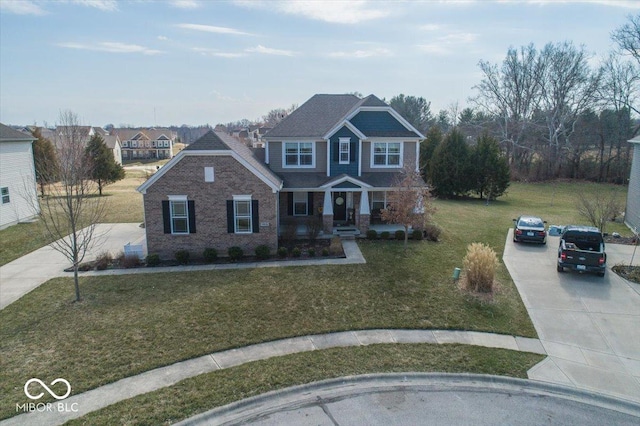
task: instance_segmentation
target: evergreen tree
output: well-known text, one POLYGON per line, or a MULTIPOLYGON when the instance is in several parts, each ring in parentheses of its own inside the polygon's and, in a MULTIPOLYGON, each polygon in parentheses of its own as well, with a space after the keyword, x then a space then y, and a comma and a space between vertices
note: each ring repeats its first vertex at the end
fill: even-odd
POLYGON ((47 185, 56 181, 57 159, 55 148, 50 140, 43 137, 40 128, 36 127, 32 132, 33 137, 37 139, 33 144, 33 151, 36 179, 37 183, 40 188, 41 196, 45 197, 45 189, 47 185))
POLYGON ((471 151, 471 160, 473 176, 473 186, 472 190, 479 195, 481 199, 486 198, 489 200, 494 199, 504 194, 509 185, 510 176, 510 172, 507 158, 501 154, 497 140, 485 133, 478 138, 476 147, 471 151))
POLYGON ((443 140, 435 150, 431 161, 430 180, 437 195, 444 197, 465 195, 473 186, 472 168, 470 162, 469 150, 463 134, 455 127, 451 132, 447 134, 443 140))
POLYGON ((420 157, 419 162, 422 175, 425 182, 429 182, 429 178, 431 167, 431 161, 435 151, 441 142, 443 138, 442 132, 438 126, 431 127, 426 135, 426 139, 423 140, 420 145, 420 157))
POLYGON ((125 177, 125 172, 121 165, 116 162, 112 152, 107 146, 101 135, 95 134, 91 138, 87 144, 85 151, 87 155, 91 160, 91 165, 90 178, 98 184, 99 195, 102 195, 102 191, 103 187, 122 179, 125 177))

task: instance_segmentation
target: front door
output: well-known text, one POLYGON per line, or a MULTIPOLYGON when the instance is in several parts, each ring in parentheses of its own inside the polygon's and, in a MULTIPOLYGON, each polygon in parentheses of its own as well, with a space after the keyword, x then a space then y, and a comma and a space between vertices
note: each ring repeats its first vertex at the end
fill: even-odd
POLYGON ((334 218, 334 222, 346 222, 347 219, 346 214, 347 211, 346 206, 347 202, 346 197, 346 192, 333 192, 333 204, 334 218))

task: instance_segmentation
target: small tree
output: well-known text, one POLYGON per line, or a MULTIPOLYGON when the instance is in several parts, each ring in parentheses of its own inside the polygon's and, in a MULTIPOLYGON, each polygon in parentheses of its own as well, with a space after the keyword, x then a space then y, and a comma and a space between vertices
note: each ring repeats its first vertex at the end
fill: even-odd
POLYGON ((620 205, 613 190, 606 194, 599 190, 595 191, 587 193, 583 192, 578 192, 576 207, 580 215, 590 222, 590 224, 599 229, 602 233, 606 233, 606 225, 608 221, 616 217, 620 211, 620 205))
MULTIPOLYGON (((104 217, 104 203, 100 197, 96 197, 96 187, 90 179, 92 173, 91 163, 85 154, 84 145, 88 133, 79 123, 77 115, 70 111, 60 113, 60 123, 58 127, 55 142, 58 158, 57 176, 59 182, 50 186, 50 195, 41 199, 39 216, 47 239, 52 242, 51 247, 65 256, 73 265, 76 302, 81 300, 80 294, 78 272, 80 264, 88 252, 97 242, 96 226, 104 217)), ((51 177, 44 177, 50 181, 51 177)))
POLYGON ((106 144, 103 138, 99 134, 94 134, 87 144, 85 151, 91 163, 91 174, 90 178, 97 183, 99 194, 101 197, 103 187, 122 179, 125 177, 125 172, 122 166, 116 162, 113 154, 106 144))
POLYGON ((32 132, 33 137, 37 139, 33 144, 33 151, 36 179, 37 183, 40 188, 41 196, 45 197, 45 188, 51 183, 55 182, 57 173, 57 158, 54 146, 50 140, 43 137, 40 128, 36 127, 32 132))
POLYGON ((425 184, 420 175, 419 171, 413 170, 410 166, 406 166, 396 180, 393 190, 388 193, 388 207, 381 211, 381 215, 382 219, 388 222, 402 225, 404 228, 404 248, 407 248, 409 232, 409 227, 423 228, 435 211, 431 201, 431 195, 428 188, 425 184))
POLYGON ((436 148, 430 163, 432 168, 429 172, 430 179, 438 196, 442 196, 446 197, 466 194, 472 187, 472 169, 470 163, 469 149, 465 141, 465 137, 461 132, 454 128, 443 140, 436 148))
POLYGON ((494 199, 504 194, 509 185, 510 177, 510 173, 507 159, 501 153, 497 141, 492 137, 485 133, 478 140, 476 147, 472 149, 471 156, 471 163, 473 166, 473 191, 477 193, 482 200, 486 195, 487 201, 494 199))

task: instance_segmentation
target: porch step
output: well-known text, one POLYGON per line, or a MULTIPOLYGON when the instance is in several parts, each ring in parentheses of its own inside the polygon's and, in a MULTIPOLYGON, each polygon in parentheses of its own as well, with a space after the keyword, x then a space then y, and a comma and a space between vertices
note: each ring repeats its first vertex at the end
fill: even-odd
POLYGON ((337 227, 333 229, 333 234, 342 237, 346 237, 344 238, 350 237, 354 238, 359 235, 360 235, 360 231, 356 228, 350 227, 337 227))

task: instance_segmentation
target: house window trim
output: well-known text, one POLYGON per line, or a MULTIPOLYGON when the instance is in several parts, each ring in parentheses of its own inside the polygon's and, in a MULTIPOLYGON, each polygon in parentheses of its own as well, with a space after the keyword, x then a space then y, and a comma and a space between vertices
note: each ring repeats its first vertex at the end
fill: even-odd
POLYGON ((370 201, 370 211, 371 211, 375 210, 374 206, 374 202, 376 203, 380 203, 380 200, 376 199, 375 195, 380 194, 382 194, 382 201, 383 205, 381 209, 380 210, 386 208, 387 202, 387 191, 370 191, 369 197, 370 201))
POLYGON ((186 235, 190 234, 189 217, 189 205, 188 200, 186 195, 168 195, 169 203, 169 208, 171 231, 171 235, 186 235), (186 222, 186 231, 175 231, 174 219, 184 219, 186 222), (176 216, 174 213, 174 207, 175 203, 184 203, 184 215, 176 216))
POLYGON ((282 141, 282 168, 316 168, 316 142, 302 141, 299 142, 295 141, 282 141), (301 155, 300 150, 301 144, 311 144, 311 165, 300 165, 300 159, 301 155), (297 154, 295 154, 297 157, 297 165, 288 165, 286 161, 287 161, 287 144, 297 144, 297 154))
POLYGON ((304 192, 293 192, 293 216, 308 216, 309 205, 308 204, 309 197, 308 193, 304 192), (304 213, 298 213, 295 205, 301 205, 304 204, 304 213), (296 197, 300 197, 301 199, 296 200, 296 197))
POLYGON ((1 205, 10 204, 10 196, 9 187, 2 187, 0 189, 1 205))
POLYGON ((339 140, 339 164, 341 165, 346 164, 350 164, 351 148, 351 142, 350 138, 346 137, 340 137, 339 140), (346 160, 343 160, 343 154, 346 154, 346 160), (346 150, 343 150, 344 147, 346 147, 346 150))
POLYGON ((213 166, 208 166, 204 167, 204 179, 205 183, 210 183, 215 182, 215 171, 213 166))
MULTIPOLYGON (((403 158, 404 144, 401 142, 372 142, 371 147, 370 168, 403 168, 403 158), (399 164, 395 165, 389 165, 389 144, 399 144, 399 150, 399 164), (376 157, 375 148, 376 144, 386 144, 385 154, 385 164, 375 164, 375 155, 376 157)), ((383 154, 376 154, 379 155, 383 154)))
POLYGON ((252 195, 233 195, 233 214, 234 234, 253 234, 253 218, 252 199, 252 195), (244 202, 248 203, 248 214, 239 216, 237 207, 239 202, 244 202), (238 230, 238 219, 248 219, 248 231, 238 230))

